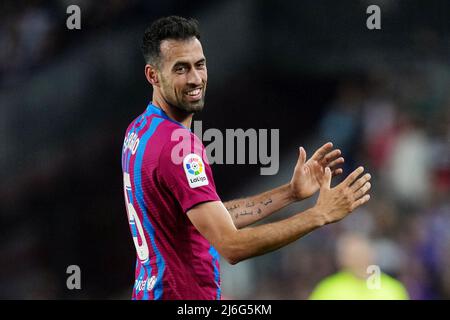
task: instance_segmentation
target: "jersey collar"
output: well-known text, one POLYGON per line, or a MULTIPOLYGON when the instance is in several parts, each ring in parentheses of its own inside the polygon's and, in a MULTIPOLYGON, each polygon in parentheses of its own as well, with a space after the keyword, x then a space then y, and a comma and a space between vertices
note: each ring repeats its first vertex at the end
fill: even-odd
POLYGON ((178 125, 190 131, 191 131, 190 129, 186 127, 181 123, 174 120, 167 115, 165 111, 161 109, 161 108, 154 105, 153 105, 151 101, 148 105, 147 109, 147 113, 151 114, 155 114, 161 117, 178 125))

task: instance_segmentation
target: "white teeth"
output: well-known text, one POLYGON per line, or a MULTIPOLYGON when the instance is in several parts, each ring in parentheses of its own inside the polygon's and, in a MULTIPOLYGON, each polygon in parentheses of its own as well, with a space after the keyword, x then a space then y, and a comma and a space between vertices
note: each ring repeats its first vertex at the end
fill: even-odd
POLYGON ((199 94, 200 93, 200 89, 196 89, 188 92, 186 93, 191 96, 195 96, 199 94))

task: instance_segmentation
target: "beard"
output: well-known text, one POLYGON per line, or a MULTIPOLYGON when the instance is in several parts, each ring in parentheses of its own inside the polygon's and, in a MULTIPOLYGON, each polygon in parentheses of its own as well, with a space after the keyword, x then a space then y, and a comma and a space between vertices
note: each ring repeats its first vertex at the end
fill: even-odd
POLYGON ((188 89, 193 89, 196 87, 184 88, 178 91, 173 87, 171 85, 164 76, 161 75, 161 90, 165 100, 169 104, 180 112, 186 114, 196 113, 202 111, 204 106, 206 87, 206 82, 203 82, 201 88, 201 96, 199 100, 193 101, 189 101, 185 93, 188 89))
POLYGON ((205 84, 202 88, 202 94, 200 99, 195 101, 187 101, 185 94, 181 93, 180 92, 178 96, 172 89, 173 95, 166 95, 165 99, 168 103, 179 111, 186 114, 196 113, 202 111, 204 106, 206 86, 205 84))
POLYGON ((172 105, 176 108, 181 111, 183 111, 186 113, 196 113, 202 111, 204 106, 205 93, 203 89, 202 95, 201 99, 200 99, 196 101, 187 101, 184 99, 178 99, 177 103, 172 105))

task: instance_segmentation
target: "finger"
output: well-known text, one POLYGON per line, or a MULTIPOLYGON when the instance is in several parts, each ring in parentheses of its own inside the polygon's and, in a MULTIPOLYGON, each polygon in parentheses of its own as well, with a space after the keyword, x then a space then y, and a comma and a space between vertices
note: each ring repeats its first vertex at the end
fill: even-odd
POLYGON ((300 147, 299 150, 299 162, 302 166, 305 163, 306 159, 306 152, 304 148, 302 147, 300 147))
POLYGON ((351 208, 352 211, 364 204, 370 200, 370 196, 371 195, 367 194, 366 195, 354 202, 351 208))
POLYGON ((332 168, 340 164, 344 163, 344 161, 345 161, 343 157, 341 157, 337 159, 326 165, 326 166, 330 166, 328 167, 332 168))
POLYGON ((371 186, 370 182, 366 182, 360 189, 356 191, 354 195, 354 199, 359 199, 363 197, 371 188, 371 186))
POLYGON ((331 162, 335 161, 341 154, 341 150, 337 149, 336 149, 329 152, 325 155, 321 161, 324 166, 329 166, 331 162))
POLYGON ((365 174, 365 175, 360 178, 351 186, 351 190, 354 192, 355 192, 359 189, 367 182, 371 179, 371 175, 368 173, 365 174))
POLYGON ((311 158, 312 159, 318 161, 319 161, 332 149, 333 145, 331 142, 329 142, 325 144, 316 151, 311 158))
POLYGON ((329 189, 331 185, 331 175, 332 177, 331 171, 329 167, 326 167, 325 170, 325 174, 323 175, 321 188, 325 188, 329 189))
POLYGON ((350 186, 356 179, 364 170, 365 169, 361 166, 360 166, 351 173, 341 184, 346 187, 350 186))
POLYGON ((312 160, 311 163, 312 171, 313 171, 315 175, 320 177, 323 176, 324 172, 324 168, 316 161, 312 160))
POLYGON ((339 168, 340 169, 333 170, 332 176, 336 176, 343 173, 343 169, 339 168))

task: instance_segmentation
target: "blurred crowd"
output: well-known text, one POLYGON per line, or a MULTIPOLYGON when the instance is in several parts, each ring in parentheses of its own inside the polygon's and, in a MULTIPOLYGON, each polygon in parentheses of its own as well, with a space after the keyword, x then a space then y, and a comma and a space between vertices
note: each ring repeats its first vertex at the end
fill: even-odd
POLYGON ((256 290, 247 293, 251 297, 270 298, 288 297, 304 299, 309 298, 314 287, 323 279, 339 270, 339 257, 336 252, 339 239, 352 232, 360 233, 369 238, 375 252, 374 264, 380 267, 382 271, 399 280, 406 288, 411 299, 450 299, 450 78, 450 64, 429 64, 423 60, 423 65, 406 69, 393 66, 368 70, 363 76, 343 77, 337 89, 336 96, 328 106, 318 126, 317 134, 313 138, 315 145, 330 140, 343 151, 346 160, 345 173, 363 164, 372 175, 371 200, 367 206, 359 209, 343 221, 314 232, 294 245, 294 249, 282 251, 275 254, 282 267, 273 274, 269 265, 273 263, 272 259, 258 258, 261 267, 259 279, 270 279, 256 285, 256 290))
POLYGON ((374 176, 373 183, 372 200, 364 213, 368 226, 365 232, 372 237, 378 248, 378 262, 382 270, 394 275, 406 285, 413 299, 450 298, 450 284, 449 279, 450 239, 448 231, 450 227, 450 91, 450 66, 446 64, 433 64, 423 60, 421 64, 407 69, 397 68, 378 68, 376 72, 368 72, 368 81, 362 86, 343 83, 335 101, 330 107, 320 126, 321 137, 334 137, 348 156, 350 164, 363 163, 374 176))
POLYGON ((129 17, 129 15, 145 11, 146 5, 142 1, 132 0, 111 0, 106 3, 93 1, 79 0, 74 1, 66 0, 53 0, 49 1, 37 0, 20 0, 18 1, 4 1, 0 6, 0 58, 0 83, 14 83, 23 79, 32 72, 45 66, 56 58, 59 52, 63 51, 75 39, 80 42, 80 35, 89 35, 95 31, 104 30, 115 23, 119 23, 129 17), (67 12, 67 8, 72 5, 78 5, 81 9, 81 29, 75 34, 66 28, 66 20, 74 11, 67 12))

